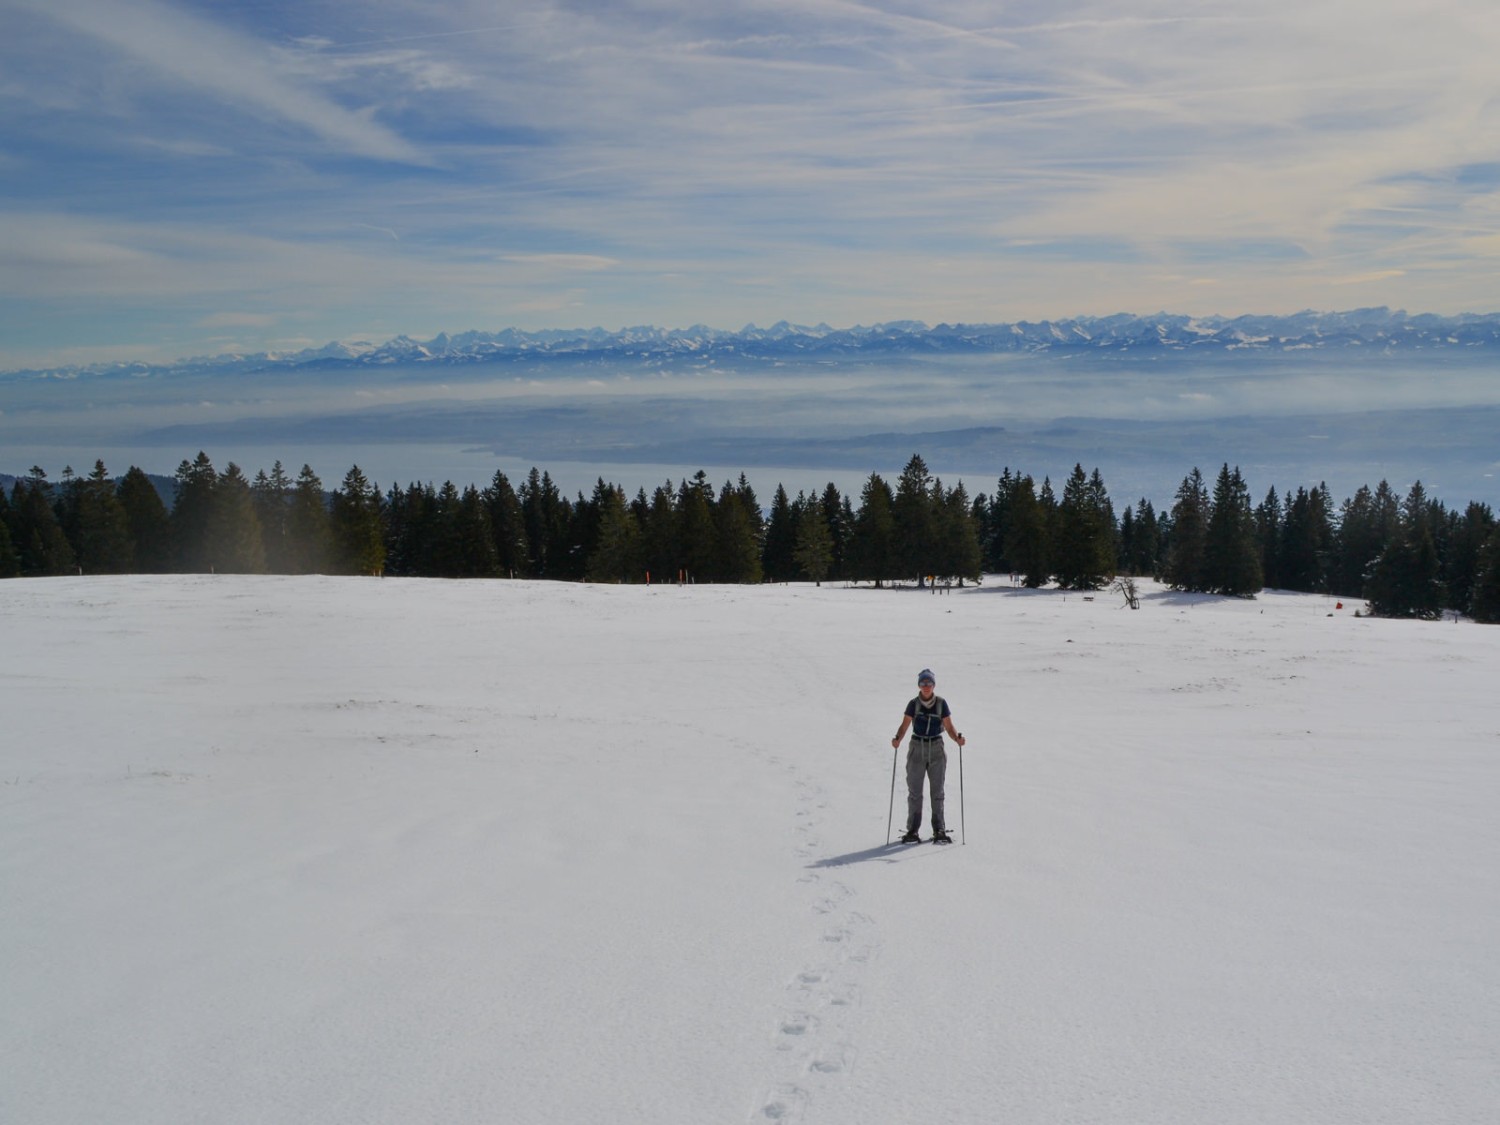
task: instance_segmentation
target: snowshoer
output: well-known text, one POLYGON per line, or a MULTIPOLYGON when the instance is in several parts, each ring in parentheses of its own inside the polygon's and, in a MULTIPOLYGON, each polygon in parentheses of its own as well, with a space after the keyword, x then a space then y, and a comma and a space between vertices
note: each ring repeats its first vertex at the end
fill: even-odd
POLYGON ((947 759, 942 735, 944 731, 960 746, 965 744, 964 736, 955 730, 947 702, 935 693, 935 677, 932 671, 924 668, 918 675, 919 694, 908 703, 899 729, 892 741, 893 749, 898 747, 909 727, 912 731, 906 762, 908 789, 908 809, 906 832, 899 840, 904 843, 920 842, 918 832, 923 812, 923 780, 927 780, 931 795, 933 843, 951 843, 944 821, 944 783, 947 759))

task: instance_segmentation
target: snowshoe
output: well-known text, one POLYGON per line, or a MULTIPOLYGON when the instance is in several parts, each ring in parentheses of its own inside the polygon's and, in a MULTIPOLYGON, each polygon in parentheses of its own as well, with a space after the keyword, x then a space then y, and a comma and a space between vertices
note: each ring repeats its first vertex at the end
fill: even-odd
POLYGON ((921 842, 919 834, 916 830, 909 830, 898 839, 898 842, 903 844, 921 842))
POLYGON ((935 831, 932 839, 933 844, 950 844, 953 842, 948 832, 940 829, 935 831))

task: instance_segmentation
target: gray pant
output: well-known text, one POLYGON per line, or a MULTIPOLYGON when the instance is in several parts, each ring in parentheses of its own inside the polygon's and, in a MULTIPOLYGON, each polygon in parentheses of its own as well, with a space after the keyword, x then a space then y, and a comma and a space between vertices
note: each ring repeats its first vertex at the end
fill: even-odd
POLYGON ((935 832, 945 831, 944 808, 944 782, 946 770, 946 749, 942 738, 924 739, 914 736, 910 739, 906 765, 908 788, 908 807, 907 830, 914 833, 920 826, 923 808, 923 778, 927 778, 931 791, 932 813, 932 825, 935 832))

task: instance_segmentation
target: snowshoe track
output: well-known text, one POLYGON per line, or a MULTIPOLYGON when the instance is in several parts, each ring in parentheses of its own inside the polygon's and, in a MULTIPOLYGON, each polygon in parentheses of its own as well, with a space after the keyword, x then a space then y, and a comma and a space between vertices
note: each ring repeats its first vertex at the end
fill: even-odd
POLYGON ((833 1092, 857 1061, 856 1035, 864 968, 878 955, 880 944, 875 920, 857 908, 857 894, 848 884, 825 872, 804 869, 826 850, 821 834, 823 815, 828 805, 828 793, 801 768, 770 754, 762 754, 770 764, 794 775, 797 798, 792 814, 792 850, 804 868, 795 879, 812 919, 806 962, 790 976, 781 1001, 781 1013, 772 1027, 771 1081, 750 1115, 749 1121, 795 1123, 804 1120, 811 1105, 833 1092))

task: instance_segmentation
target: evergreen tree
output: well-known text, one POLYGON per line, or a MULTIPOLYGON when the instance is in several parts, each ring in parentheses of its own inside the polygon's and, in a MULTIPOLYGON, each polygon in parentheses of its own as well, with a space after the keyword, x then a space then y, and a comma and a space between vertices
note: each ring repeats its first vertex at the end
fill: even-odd
POLYGON ((878 588, 896 573, 895 543, 894 498, 889 486, 878 473, 872 473, 862 488, 861 505, 856 516, 850 551, 851 577, 856 580, 873 581, 878 588))
POLYGON ((427 531, 427 551, 426 565, 422 573, 430 577, 455 578, 463 576, 464 567, 458 523, 460 503, 460 492, 450 479, 435 492, 431 523, 427 531))
POLYGON ((1080 465, 1076 465, 1064 487, 1063 497, 1057 512, 1057 530, 1051 554, 1051 569, 1061 589, 1096 590, 1106 584, 1114 573, 1114 529, 1111 508, 1096 469, 1094 482, 1090 482, 1080 465))
POLYGON ((548 474, 533 467, 518 494, 525 524, 526 540, 530 552, 528 570, 532 576, 540 578, 562 577, 568 568, 567 541, 571 510, 548 474))
POLYGON ((848 550, 853 530, 853 515, 852 508, 847 498, 842 496, 833 482, 828 482, 822 495, 823 513, 828 526, 833 556, 828 578, 841 580, 847 577, 848 550))
POLYGON ((856 534, 856 516, 849 495, 844 495, 841 502, 839 522, 842 529, 841 546, 838 555, 838 577, 847 582, 854 581, 855 538, 856 534))
POLYGON ((213 495, 213 506, 208 527, 208 558, 213 569, 219 573, 265 573, 265 561, 262 532, 257 515, 250 485, 239 466, 231 461, 217 479, 213 495))
POLYGON ((446 482, 439 496, 439 518, 446 549, 447 576, 458 578, 489 578, 496 574, 496 557, 492 532, 487 511, 478 489, 470 484, 459 494, 451 482, 446 482))
POLYGON ((69 535, 79 568, 86 574, 117 574, 130 572, 134 552, 125 511, 119 500, 113 480, 109 477, 102 461, 97 461, 89 477, 75 481, 71 489, 69 535))
POLYGON ((1285 588, 1281 565, 1281 536, 1283 520, 1283 509, 1277 492, 1274 486, 1269 489, 1263 501, 1255 508, 1254 517, 1264 586, 1273 589, 1285 588))
MULTIPOLYGON (((1333 591, 1353 595, 1362 595, 1376 561, 1385 550, 1388 532, 1378 507, 1375 494, 1366 486, 1361 486, 1352 498, 1346 500, 1342 506, 1338 530, 1334 540, 1330 573, 1330 586, 1333 591)), ((1384 492, 1389 496, 1389 487, 1381 481, 1384 492)))
POLYGON ((705 472, 700 469, 692 479, 681 481, 678 493, 678 525, 685 564, 690 582, 714 581, 715 537, 712 486, 708 483, 705 472))
POLYGON ((1014 478, 1009 491, 1007 537, 1004 550, 1013 574, 1021 574, 1026 588, 1038 589, 1050 580, 1051 537, 1049 532, 1047 511, 1038 496, 1033 478, 1029 474, 1014 478))
POLYGON ((635 582, 643 573, 640 530, 631 508, 626 504, 623 489, 613 485, 605 486, 601 482, 595 493, 595 501, 599 514, 599 529, 594 550, 588 561, 587 577, 594 582, 635 582))
POLYGON ((652 495, 648 516, 642 530, 646 569, 653 582, 675 582, 683 566, 674 489, 669 482, 655 488, 652 495))
POLYGON ((132 545, 131 570, 136 573, 163 573, 171 570, 174 551, 172 528, 167 509, 154 485, 145 472, 133 465, 121 479, 117 487, 117 495, 125 522, 127 535, 132 545))
POLYGON ((1282 588, 1302 592, 1318 592, 1327 589, 1334 536, 1326 485, 1310 490, 1299 488, 1295 496, 1287 498, 1279 544, 1282 588))
POLYGON ((1050 563, 1057 536, 1060 504, 1055 495, 1049 476, 1045 476, 1038 494, 1039 508, 1048 546, 1048 558, 1050 563))
POLYGON ((1500 624, 1500 527, 1496 527, 1491 532, 1477 556, 1474 585, 1470 605, 1470 612, 1476 622, 1487 624, 1500 624))
POLYGON ((1137 504, 1136 528, 1132 556, 1130 562, 1130 573, 1140 576, 1154 576, 1160 573, 1162 562, 1162 544, 1163 534, 1160 521, 1149 499, 1143 498, 1137 504))
POLYGON ((1494 513, 1488 504, 1470 502, 1461 518, 1454 513, 1453 526, 1449 536, 1450 552, 1443 577, 1448 594, 1450 607, 1461 612, 1467 611, 1472 603, 1479 569, 1480 554, 1497 525, 1494 513))
POLYGON ((937 553, 934 535, 936 516, 933 495, 933 479, 923 459, 914 453, 898 479, 892 511, 894 522, 894 561, 901 576, 917 578, 919 585, 937 569, 937 553))
POLYGON ((498 470, 483 495, 494 539, 496 568, 500 575, 511 577, 525 576, 528 572, 529 552, 524 513, 519 499, 505 474, 498 470))
POLYGON ((286 533, 287 547, 284 562, 288 574, 324 573, 331 566, 332 532, 329 511, 321 480, 308 464, 304 464, 293 487, 286 515, 286 533))
POLYGON ((778 483, 765 530, 762 560, 762 571, 766 580, 772 582, 785 582, 795 577, 797 570, 795 556, 797 535, 794 512, 784 486, 778 483))
POLYGON ((77 567, 74 553, 58 520, 52 502, 52 488, 42 468, 34 466, 27 478, 17 480, 12 489, 10 508, 11 518, 12 548, 18 557, 20 575, 29 577, 56 576, 76 573, 77 567))
MULTIPOLYGON (((428 560, 435 538, 432 527, 436 510, 436 494, 431 485, 412 482, 404 489, 393 485, 384 499, 382 510, 383 544, 385 548, 384 573, 392 576, 411 577, 428 575, 431 570, 428 560)), ((347 569, 335 541, 332 512, 330 503, 330 566, 335 573, 345 573, 347 569)))
POLYGON ((332 535, 334 570, 337 574, 378 575, 383 572, 386 554, 380 495, 375 485, 366 478, 355 464, 347 473, 339 490, 332 497, 330 515, 332 535))
POLYGON ((1446 595, 1439 577, 1439 562, 1432 534, 1424 488, 1419 481, 1414 483, 1402 508, 1396 533, 1374 566, 1366 590, 1366 595, 1373 613, 1379 616, 1435 619, 1441 615, 1446 595))
POLYGON ((1172 512, 1172 536, 1166 564, 1165 581, 1174 588, 1190 591, 1206 591, 1206 547, 1209 512, 1209 497, 1201 472, 1195 467, 1179 486, 1172 512))
POLYGON ((796 541, 793 556, 801 576, 814 581, 818 586, 827 577, 833 563, 833 542, 820 498, 808 498, 800 493, 793 507, 793 513, 796 541))
POLYGON ((1119 554, 1118 524, 1112 501, 1109 496, 1099 469, 1095 467, 1091 472, 1088 484, 1087 495, 1094 510, 1103 535, 1101 560, 1107 577, 1112 578, 1117 570, 1119 554))
POLYGON ((1132 506, 1127 504, 1120 518, 1118 537, 1118 557, 1120 570, 1127 576, 1135 573, 1131 565, 1131 561, 1137 548, 1136 546, 1137 530, 1132 506))
POLYGON ((193 462, 183 459, 176 472, 176 495, 170 518, 172 530, 176 568, 185 573, 208 573, 213 567, 210 526, 215 508, 215 491, 220 477, 205 452, 201 450, 193 462))
POLYGON ((962 481, 943 494, 938 512, 936 539, 940 560, 940 573, 958 579, 961 585, 965 580, 979 581, 983 567, 983 555, 980 543, 980 526, 962 481))
MULTIPOLYGON (((587 563, 597 547, 599 532, 600 512, 597 500, 603 494, 597 490, 592 498, 586 498, 580 491, 567 513, 563 552, 553 556, 563 560, 555 576, 566 580, 583 580, 587 575, 587 563)), ((596 481, 599 489, 607 488, 601 478, 596 481)))
POLYGON ((726 481, 713 508, 715 546, 713 568, 717 581, 729 583, 755 583, 761 580, 761 546, 758 530, 761 520, 758 510, 754 508, 755 494, 742 474, 738 486, 726 481))
POLYGON ((982 536, 981 542, 984 568, 992 573, 1013 573, 1015 569, 1007 553, 1007 544, 1009 540, 1011 516, 1011 500, 1018 483, 1007 465, 997 481, 996 491, 989 499, 986 516, 981 532, 982 536))
POLYGON ((292 557, 294 551, 290 527, 290 508, 293 486, 281 463, 278 459, 269 475, 263 470, 258 471, 250 487, 255 514, 260 527, 265 570, 270 573, 283 574, 294 572, 292 557))
POLYGON ((1262 587, 1260 548, 1248 491, 1237 466, 1232 472, 1225 462, 1217 479, 1204 544, 1204 585, 1214 594, 1252 598, 1262 587))
POLYGON ((13 544, 10 527, 10 505, 2 488, 0 488, 0 579, 18 577, 21 573, 20 557, 13 544))

